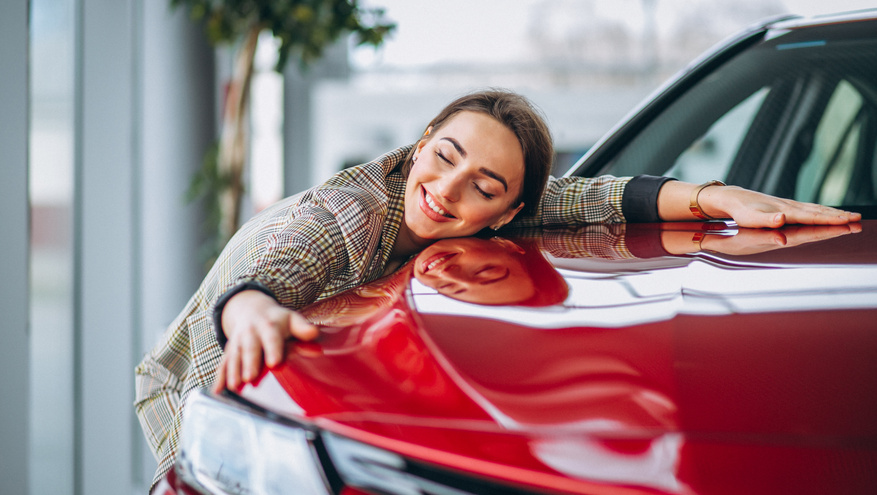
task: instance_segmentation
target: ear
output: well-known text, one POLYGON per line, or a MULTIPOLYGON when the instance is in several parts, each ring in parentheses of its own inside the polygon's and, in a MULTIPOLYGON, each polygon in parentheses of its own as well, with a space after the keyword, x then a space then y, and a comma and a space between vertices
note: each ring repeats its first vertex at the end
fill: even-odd
POLYGON ((507 212, 502 215, 499 220, 491 226, 491 228, 498 229, 511 222, 517 214, 521 211, 524 206, 524 202, 520 202, 518 206, 514 208, 510 208, 507 212))
POLYGON ((418 156, 428 140, 428 137, 433 127, 429 126, 424 133, 423 137, 419 140, 414 153, 413 157, 415 158, 418 156))

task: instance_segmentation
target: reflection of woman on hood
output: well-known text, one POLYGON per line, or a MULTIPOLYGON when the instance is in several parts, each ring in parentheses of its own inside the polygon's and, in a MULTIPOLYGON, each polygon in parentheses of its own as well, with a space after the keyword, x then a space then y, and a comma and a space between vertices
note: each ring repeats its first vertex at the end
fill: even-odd
POLYGON ((568 289, 562 277, 542 255, 535 242, 525 241, 514 242, 500 237, 486 239, 469 237, 440 240, 425 249, 414 260, 414 274, 418 281, 444 295, 461 301, 489 305, 515 305, 535 307, 547 306, 562 303, 568 295, 568 289))
POLYGON ((487 239, 469 237, 448 239, 436 242, 391 275, 318 302, 302 310, 302 314, 311 321, 322 326, 340 327, 357 324, 381 314, 402 296, 413 273, 418 281, 444 295, 461 301, 488 305, 513 305, 539 307, 563 303, 568 294, 568 288, 562 277, 543 256, 534 239, 514 242, 498 237, 487 239))

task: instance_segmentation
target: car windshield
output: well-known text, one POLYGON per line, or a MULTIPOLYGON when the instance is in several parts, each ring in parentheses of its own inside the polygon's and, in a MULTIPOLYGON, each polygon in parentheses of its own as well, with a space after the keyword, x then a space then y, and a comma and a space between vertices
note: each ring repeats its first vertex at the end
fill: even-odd
POLYGON ((729 183, 796 200, 846 206, 875 205, 877 149, 877 30, 873 21, 768 31, 761 41, 744 50, 697 81, 672 102, 652 118, 637 131, 622 131, 611 155, 593 155, 593 163, 586 162, 579 171, 590 175, 606 173, 621 176, 643 174, 666 175, 694 183, 719 178, 729 183))

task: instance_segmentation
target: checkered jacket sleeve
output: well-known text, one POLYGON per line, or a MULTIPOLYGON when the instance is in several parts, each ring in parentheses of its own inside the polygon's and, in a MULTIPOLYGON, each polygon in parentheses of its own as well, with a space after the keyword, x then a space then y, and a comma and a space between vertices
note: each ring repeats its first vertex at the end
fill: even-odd
POLYGON ((636 258, 637 256, 630 251, 626 242, 626 224, 591 224, 573 228, 572 231, 564 229, 551 229, 543 231, 541 237, 543 249, 551 255, 557 258, 598 258, 611 260, 636 258))
POLYGON ((523 227, 569 225, 624 222, 625 218, 622 209, 622 200, 625 188, 631 178, 627 177, 620 178, 606 175, 594 178, 569 177, 563 178, 549 178, 544 195, 537 208, 535 214, 517 219, 513 222, 512 227, 523 227))

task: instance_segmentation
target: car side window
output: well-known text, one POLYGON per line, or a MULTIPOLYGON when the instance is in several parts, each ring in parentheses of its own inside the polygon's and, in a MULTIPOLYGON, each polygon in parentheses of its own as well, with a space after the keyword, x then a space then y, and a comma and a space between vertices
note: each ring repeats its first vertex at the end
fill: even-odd
POLYGON ((687 182, 701 183, 716 178, 725 178, 732 163, 748 131, 768 92, 768 88, 762 88, 738 104, 712 124, 707 132, 684 150, 665 174, 687 182))
MULTIPOLYGON (((841 81, 836 87, 828 103, 816 130, 811 153, 805 161, 797 178, 794 199, 829 204, 844 204, 854 176, 855 167, 860 150, 867 152, 867 143, 862 142, 865 112, 863 110, 864 98, 848 81, 841 81)), ((873 157, 873 147, 871 151, 873 157)))
POLYGON ((746 48, 713 67, 707 66, 678 84, 679 90, 653 101, 640 116, 587 158, 575 172, 579 175, 665 175, 696 184, 715 179, 782 197, 843 207, 877 205, 877 42, 871 32, 849 32, 828 24, 811 33, 787 31, 767 34, 763 41, 746 48))

